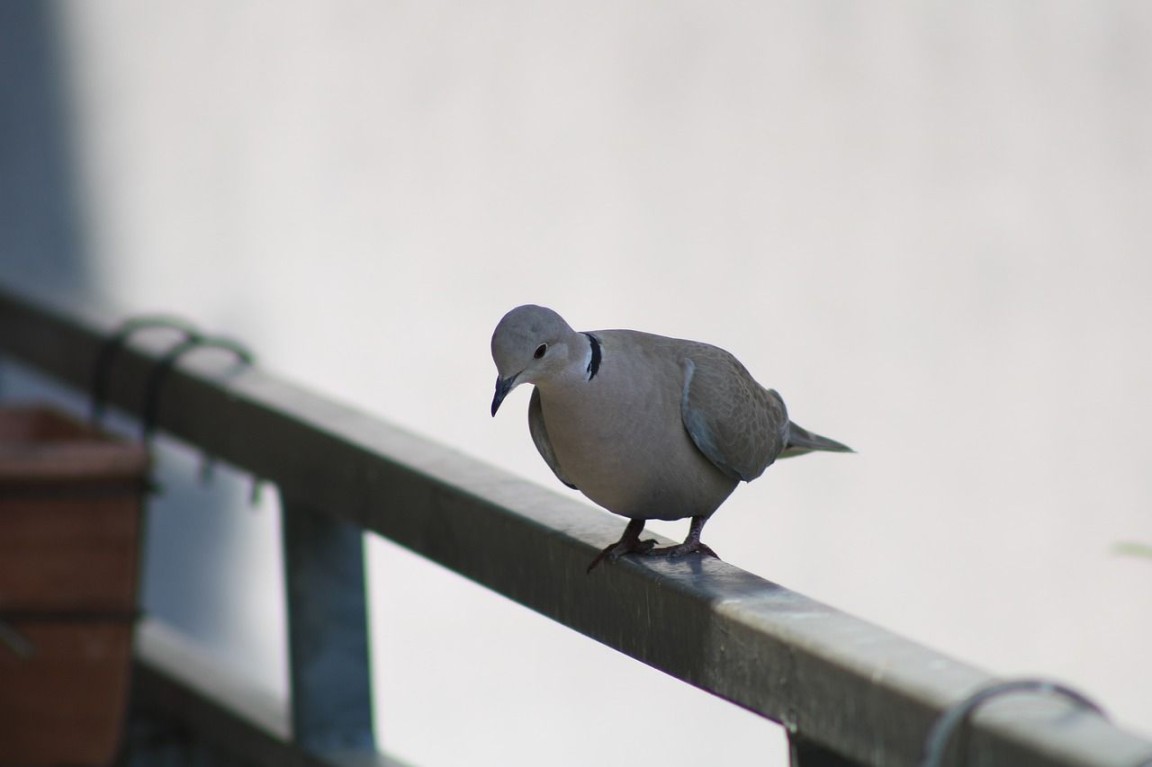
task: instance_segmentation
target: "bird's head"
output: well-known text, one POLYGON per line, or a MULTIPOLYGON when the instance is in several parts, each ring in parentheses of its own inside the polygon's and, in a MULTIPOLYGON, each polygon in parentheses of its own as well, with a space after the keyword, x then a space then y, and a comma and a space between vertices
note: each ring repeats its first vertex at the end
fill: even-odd
POLYGON ((508 312, 498 323, 491 340, 491 352, 498 371, 498 376, 491 412, 495 415, 502 401, 515 387, 523 383, 537 384, 561 373, 568 365, 569 349, 576 332, 554 310, 534 305, 522 305, 508 312))

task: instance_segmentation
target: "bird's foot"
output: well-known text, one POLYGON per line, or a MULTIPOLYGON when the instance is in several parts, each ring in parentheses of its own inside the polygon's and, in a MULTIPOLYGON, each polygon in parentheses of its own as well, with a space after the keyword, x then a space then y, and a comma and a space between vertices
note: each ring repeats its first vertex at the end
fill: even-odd
POLYGON ((623 539, 603 549, 587 567, 586 573, 591 573, 605 558, 610 562, 615 562, 622 556, 633 553, 644 555, 652 552, 656 542, 652 539, 642 541, 637 538, 632 540, 623 539))
POLYGON ((703 556, 708 556, 719 559, 719 556, 707 545, 697 540, 694 541, 690 540, 675 546, 650 549, 647 554, 653 556, 666 556, 670 558, 674 558, 691 554, 699 554, 703 556))

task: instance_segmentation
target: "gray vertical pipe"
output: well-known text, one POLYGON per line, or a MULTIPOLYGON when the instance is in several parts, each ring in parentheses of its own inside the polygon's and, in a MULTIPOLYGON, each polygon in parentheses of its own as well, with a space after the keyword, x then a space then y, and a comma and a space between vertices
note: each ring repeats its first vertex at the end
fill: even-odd
POLYGON ((282 500, 283 535, 293 732, 296 744, 315 754, 343 751, 375 751, 372 716, 366 597, 362 531, 357 527, 288 498, 282 500))

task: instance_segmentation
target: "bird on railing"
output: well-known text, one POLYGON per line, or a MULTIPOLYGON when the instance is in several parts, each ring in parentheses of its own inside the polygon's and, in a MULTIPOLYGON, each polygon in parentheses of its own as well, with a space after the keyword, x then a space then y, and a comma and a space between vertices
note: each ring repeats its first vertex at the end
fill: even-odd
POLYGON ((620 540, 601 551, 588 568, 589 573, 605 558, 612 562, 627 554, 682 556, 694 553, 717 556, 700 538, 704 524, 741 481, 757 479, 777 458, 817 451, 854 452, 846 445, 810 432, 791 422, 779 393, 761 386, 733 355, 713 345, 629 330, 574 331, 555 310, 527 304, 511 310, 498 322, 490 346, 498 374, 491 410, 493 417, 504 399, 519 384, 534 384, 528 412, 531 437, 541 455, 559 480, 611 512, 631 519, 620 540), (647 519, 674 520, 691 517, 690 531, 682 544, 658 549, 640 537, 647 519))

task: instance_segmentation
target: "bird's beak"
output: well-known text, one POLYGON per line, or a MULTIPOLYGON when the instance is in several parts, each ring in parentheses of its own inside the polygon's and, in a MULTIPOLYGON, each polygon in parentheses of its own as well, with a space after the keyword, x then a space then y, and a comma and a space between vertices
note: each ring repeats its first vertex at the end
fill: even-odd
POLYGON ((498 378, 495 387, 495 392, 491 408, 491 415, 495 416, 502 402, 508 394, 516 385, 517 375, 514 375, 507 379, 498 378))

